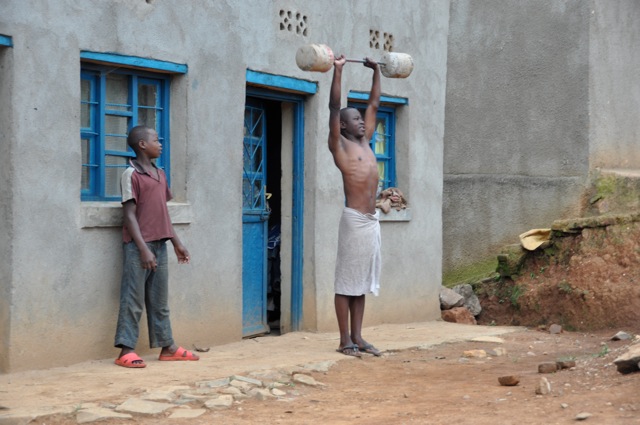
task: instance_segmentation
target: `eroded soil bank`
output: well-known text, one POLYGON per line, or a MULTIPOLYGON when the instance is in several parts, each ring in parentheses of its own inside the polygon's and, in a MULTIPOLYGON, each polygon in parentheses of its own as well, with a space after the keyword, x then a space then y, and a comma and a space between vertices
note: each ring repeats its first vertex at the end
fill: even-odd
POLYGON ((525 252, 515 247, 506 248, 503 254, 503 265, 502 276, 476 283, 474 287, 484 309, 478 318, 480 324, 547 326, 554 323, 562 325, 564 329, 584 331, 614 328, 640 322, 640 213, 614 216, 603 216, 566 221, 556 221, 553 225, 552 239, 546 248, 540 248, 532 252, 525 252))

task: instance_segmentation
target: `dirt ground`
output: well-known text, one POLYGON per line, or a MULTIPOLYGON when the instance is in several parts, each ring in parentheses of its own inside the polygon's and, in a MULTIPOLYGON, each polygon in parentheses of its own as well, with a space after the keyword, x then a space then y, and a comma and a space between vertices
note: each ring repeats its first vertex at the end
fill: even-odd
MULTIPOLYGON (((556 241, 555 249, 530 256, 520 276, 477 288, 483 307, 478 323, 486 325, 521 325, 517 330, 500 335, 504 342, 473 342, 466 340, 417 348, 407 344, 378 358, 370 356, 356 359, 334 354, 336 362, 327 372, 308 372, 323 385, 315 387, 298 384, 282 387, 286 395, 270 400, 249 399, 235 402, 230 408, 206 412, 195 419, 170 419, 165 415, 151 417, 134 415, 133 419, 100 421, 99 424, 247 424, 258 423, 291 424, 470 424, 481 425, 508 424, 569 424, 577 421, 578 415, 585 414, 584 422, 595 424, 640 424, 640 372, 622 375, 612 362, 635 341, 614 341, 610 338, 619 331, 640 335, 640 224, 630 225, 583 230, 581 235, 556 241), (540 363, 574 360, 576 367, 547 374, 538 373, 540 363), (498 377, 517 374, 521 382, 515 386, 500 386, 498 377), (551 384, 551 393, 539 396, 535 390, 542 376, 551 384), (488 357, 467 357, 464 352, 479 349, 495 353, 488 357), (552 335, 548 330, 551 324, 561 324, 563 332, 552 335), (507 352, 497 356, 497 347, 507 352)), ((105 393, 98 403, 117 404, 145 387, 145 374, 139 374, 129 392, 105 393)), ((51 425, 76 424, 75 414, 38 418, 32 423, 51 425)), ((91 378, 91 370, 77 377, 84 389, 99 391, 105 383, 91 378)), ((374 329, 364 336, 384 350, 382 332, 374 329)), ((318 342, 314 355, 337 345, 336 338, 318 342)), ((200 371, 197 365, 184 365, 192 384, 200 371)), ((298 354, 297 341, 288 338, 290 356, 298 354)), ((447 332, 457 333, 463 325, 447 324, 447 332)), ((227 354, 214 350, 209 354, 222 360, 227 354)), ((421 337, 434 336, 434 332, 426 330, 421 337)), ((295 361, 313 361, 308 352, 306 358, 295 361)), ((195 402, 188 407, 198 408, 203 406, 195 402)), ((252 364, 257 368, 265 366, 256 361, 252 364)), ((314 341, 305 336, 307 346, 314 341)))
MULTIPOLYGON (((493 425, 498 424, 568 424, 576 422, 577 414, 586 413, 592 415, 585 421, 595 424, 640 424, 640 373, 620 374, 611 362, 629 346, 630 341, 611 341, 612 331, 551 333, 544 331, 528 329, 502 335, 503 343, 459 342, 422 349, 410 349, 387 353, 379 359, 368 355, 362 359, 345 359, 336 363, 328 372, 310 374, 323 385, 314 387, 297 384, 284 389, 287 395, 275 400, 244 400, 227 409, 208 412, 195 419, 170 420, 161 415, 152 417, 136 416, 132 419, 102 421, 109 424, 149 424, 201 425, 214 423, 233 424, 270 423, 277 424, 461 424, 493 425), (576 362, 575 368, 548 374, 537 373, 539 363, 572 360, 576 362), (490 350, 500 346, 507 351, 505 355, 482 358, 465 357, 465 350, 490 350), (551 383, 551 394, 537 395, 534 389, 542 376, 551 383), (509 387, 499 385, 498 376, 519 375, 520 384, 509 387)), ((72 415, 38 419, 37 424, 48 425, 76 424, 72 415)), ((624 329, 631 334, 640 333, 640 326, 624 329)))
POLYGON ((315 374, 315 378, 327 386, 320 389, 303 388, 300 396, 272 403, 250 402, 197 423, 207 423, 214 420, 229 424, 265 422, 283 424, 331 423, 336 424, 493 424, 572 424, 577 414, 587 412, 593 414, 588 422, 600 424, 640 423, 640 401, 637 396, 640 385, 640 375, 621 376, 610 363, 618 349, 627 344, 609 342, 609 333, 551 335, 547 333, 527 331, 504 336, 507 355, 503 357, 467 359, 462 355, 465 351, 487 346, 480 343, 457 343, 426 350, 407 350, 379 359, 369 357, 361 361, 340 362, 326 374, 315 374), (552 386, 552 394, 544 396, 535 395, 535 387, 541 376, 537 371, 538 363, 564 358, 576 358, 577 368, 546 375, 552 386), (498 376, 518 374, 521 382, 515 387, 499 386, 498 376))

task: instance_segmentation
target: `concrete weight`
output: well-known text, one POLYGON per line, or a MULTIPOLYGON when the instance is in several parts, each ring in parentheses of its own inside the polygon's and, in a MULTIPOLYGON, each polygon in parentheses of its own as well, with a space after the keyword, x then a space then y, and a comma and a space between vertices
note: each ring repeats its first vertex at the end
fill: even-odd
POLYGON ((296 56, 296 61, 297 65, 301 70, 306 71, 327 72, 333 67, 334 61, 334 55, 332 50, 329 46, 322 44, 309 44, 300 47, 297 51, 296 56))
POLYGON ((407 78, 411 73, 414 66, 412 57, 410 55, 403 53, 389 52, 385 52, 379 62, 381 66, 381 72, 385 77, 392 78, 407 78))

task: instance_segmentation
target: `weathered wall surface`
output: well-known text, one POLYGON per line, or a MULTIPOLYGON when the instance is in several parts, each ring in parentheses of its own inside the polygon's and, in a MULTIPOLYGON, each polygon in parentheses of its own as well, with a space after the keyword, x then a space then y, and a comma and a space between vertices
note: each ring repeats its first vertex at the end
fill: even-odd
POLYGON ((591 1, 590 8, 589 94, 590 138, 590 148, 591 168, 640 168, 640 119, 640 48, 640 2, 632 0, 626 0, 611 2, 601 1, 591 1))
POLYGON ((553 220, 577 214, 589 167, 589 26, 591 10, 587 1, 510 1, 492 0, 480 2, 455 0, 451 2, 444 153, 444 200, 443 207, 444 269, 447 270, 495 255, 496 248, 503 244, 516 242, 518 234, 535 227, 548 227, 553 220))
POLYGON ((0 111, 4 111, 0 115, 0 193, 0 241, 0 287, 0 371, 8 369, 8 357, 1 353, 8 353, 9 347, 11 304, 12 296, 10 283, 12 279, 12 240, 13 232, 12 201, 13 197, 12 188, 12 173, 13 165, 11 161, 12 140, 14 139, 11 126, 12 118, 12 81, 13 77, 12 66, 12 50, 0 48, 0 75, 4 76, 0 80, 0 111))
MULTIPOLYGON (((80 52, 84 50, 150 58, 189 65, 187 74, 171 77, 171 122, 172 188, 176 202, 170 207, 176 230, 191 252, 192 265, 180 267, 170 254, 170 300, 173 328, 178 344, 214 345, 242 338, 242 141, 247 69, 319 82, 318 93, 305 101, 304 329, 334 329, 333 278, 338 221, 343 204, 341 179, 326 146, 330 74, 307 74, 295 67, 295 50, 302 44, 321 41, 355 57, 382 53, 369 47, 370 28, 393 33, 396 50, 410 53, 415 59, 415 72, 407 80, 382 80, 383 94, 409 98, 409 105, 398 110, 397 134, 398 184, 410 200, 411 221, 383 222, 383 288, 380 298, 369 298, 365 325, 439 318, 438 292, 441 276, 442 148, 449 0, 396 4, 385 1, 323 2, 289 1, 194 1, 179 3, 147 0, 86 3, 80 0, 49 1, 3 1, 0 33, 13 36, 13 47, 0 50, 0 100, 2 201, 0 254, 11 260, 0 265, 0 348, 0 372, 71 364, 82 360, 113 357, 118 351, 112 347, 117 313, 121 262, 119 206, 80 202, 80 52), (307 37, 279 29, 280 10, 298 10, 309 17, 307 37)), ((349 65, 343 75, 344 98, 349 90, 369 91, 371 73, 358 65, 349 65)), ((148 354, 144 322, 137 350, 148 354)))

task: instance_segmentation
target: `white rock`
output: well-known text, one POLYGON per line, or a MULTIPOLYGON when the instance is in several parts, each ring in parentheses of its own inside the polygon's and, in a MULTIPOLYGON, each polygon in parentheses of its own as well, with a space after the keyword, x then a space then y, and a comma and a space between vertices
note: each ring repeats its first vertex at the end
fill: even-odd
POLYGON ((115 412, 112 410, 104 408, 97 407, 95 408, 91 408, 84 410, 84 409, 79 411, 76 416, 76 420, 78 424, 81 424, 93 422, 102 421, 113 418, 116 419, 130 419, 133 417, 129 414, 115 412))
POLYGON ((262 381, 252 378, 236 375, 235 375, 230 378, 233 380, 235 380, 248 383, 249 384, 260 387, 263 385, 262 381))
POLYGON ((176 393, 169 391, 153 391, 151 392, 147 392, 141 395, 141 398, 145 400, 160 401, 165 401, 170 402, 176 399, 176 393))
POLYGON ((147 414, 151 415, 161 413, 168 409, 174 407, 174 405, 167 403, 161 403, 147 400, 137 399, 129 399, 114 409, 119 412, 127 412, 132 413, 147 414))
POLYGON ((541 395, 545 395, 550 393, 551 391, 551 386, 549 382, 545 377, 541 377, 537 385, 535 390, 536 394, 541 395))
POLYGON ((475 337, 468 340, 474 342, 493 343, 502 344, 506 341, 502 338, 493 336, 482 336, 478 337, 475 337))
POLYGON ((183 418, 187 419, 199 417, 207 411, 204 409, 188 409, 182 408, 184 409, 175 409, 169 417, 169 419, 179 419, 183 418))
POLYGON ((294 374, 293 377, 293 381, 299 383, 305 384, 306 385, 313 386, 322 385, 318 382, 312 377, 308 375, 302 374, 294 374))
POLYGON ((213 409, 226 408, 230 407, 233 403, 233 396, 229 395, 222 395, 217 398, 211 399, 204 403, 206 408, 213 409))
POLYGON ((588 419, 588 418, 592 416, 590 413, 586 412, 582 412, 577 415, 576 415, 575 419, 579 421, 588 419))

